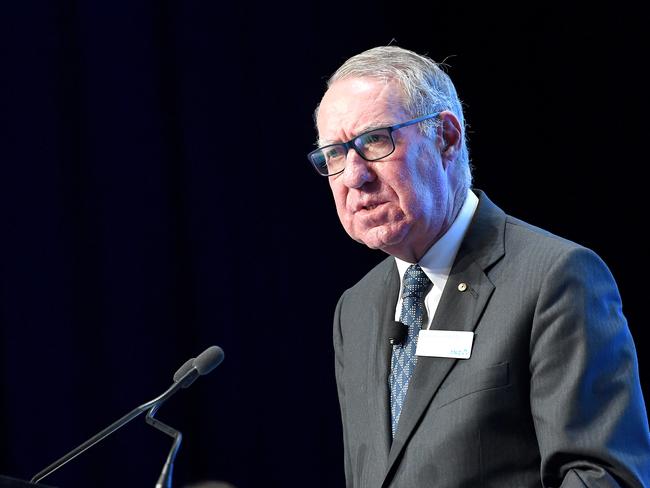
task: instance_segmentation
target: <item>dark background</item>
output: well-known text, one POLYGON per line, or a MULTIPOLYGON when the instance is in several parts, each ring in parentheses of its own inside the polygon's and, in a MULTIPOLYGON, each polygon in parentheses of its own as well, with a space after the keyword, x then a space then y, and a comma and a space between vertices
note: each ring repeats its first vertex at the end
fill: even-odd
MULTIPOLYGON (((165 390, 178 366, 214 343, 227 352, 223 366, 165 404, 157 416, 185 433, 175 472, 176 486, 207 479, 227 480, 239 487, 342 487, 342 452, 331 343, 331 316, 338 296, 384 256, 351 241, 339 225, 326 181, 311 171, 305 157, 315 138, 311 116, 328 76, 353 53, 392 42, 446 62, 466 108, 476 183, 506 212, 588 246, 603 256, 617 279, 638 350, 642 382, 649 395, 650 366, 643 308, 647 276, 646 195, 642 182, 648 140, 645 17, 621 1, 598 7, 546 1, 517 6, 368 1, 285 4, 180 0, 40 1, 1 2, 0 30, 0 473, 27 478, 131 409, 165 390)), ((61 487, 153 487, 172 440, 138 419, 46 480, 61 487)))

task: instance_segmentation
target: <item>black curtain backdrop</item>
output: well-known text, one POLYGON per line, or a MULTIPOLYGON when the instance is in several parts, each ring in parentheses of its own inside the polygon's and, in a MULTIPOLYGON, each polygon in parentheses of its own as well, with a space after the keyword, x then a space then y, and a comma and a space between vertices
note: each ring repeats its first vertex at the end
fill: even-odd
MULTIPOLYGON (((466 107, 476 184, 509 213, 592 248, 605 259, 617 279, 638 350, 642 381, 649 396, 650 374, 645 314, 648 239, 645 235, 647 198, 641 179, 647 160, 646 18, 623 2, 587 7, 566 3, 539 2, 516 6, 366 1, 282 4, 180 0, 44 1, 1 2, 0 32, 0 473, 27 478, 131 409, 166 389, 177 367, 212 343, 226 351, 225 363, 165 404, 157 416, 186 434, 175 469, 176 487, 204 480, 225 480, 238 487, 343 487, 342 445, 333 369, 330 320, 338 296, 384 256, 351 241, 339 225, 326 180, 312 172, 305 157, 316 139, 311 116, 328 76, 347 56, 389 41, 445 61, 466 107)), ((59 487, 152 487, 172 441, 138 419, 46 480, 59 487)))

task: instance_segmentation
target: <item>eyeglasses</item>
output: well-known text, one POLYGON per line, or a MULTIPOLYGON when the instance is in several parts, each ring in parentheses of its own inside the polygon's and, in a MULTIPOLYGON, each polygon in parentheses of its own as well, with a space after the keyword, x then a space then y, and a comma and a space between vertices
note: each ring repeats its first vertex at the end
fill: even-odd
POLYGON ((395 143, 392 135, 394 131, 438 116, 440 111, 388 127, 374 129, 361 134, 346 142, 328 145, 309 152, 308 158, 315 169, 320 175, 328 177, 344 172, 348 151, 352 148, 363 159, 370 162, 376 161, 386 157, 393 153, 395 149, 395 143))

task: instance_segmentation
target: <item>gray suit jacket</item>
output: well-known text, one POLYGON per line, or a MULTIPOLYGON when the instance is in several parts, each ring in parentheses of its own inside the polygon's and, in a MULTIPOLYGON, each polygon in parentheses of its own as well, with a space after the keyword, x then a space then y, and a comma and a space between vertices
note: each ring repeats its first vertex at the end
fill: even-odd
POLYGON ((433 321, 433 329, 474 331, 475 338, 470 360, 419 357, 406 398, 396 436, 391 443, 388 382, 391 348, 387 339, 399 291, 399 278, 393 257, 387 258, 342 296, 336 308, 334 326, 336 373, 343 424, 347 486, 356 488, 569 487, 650 486, 650 433, 638 376, 635 348, 622 313, 617 287, 606 265, 591 251, 507 216, 479 191, 480 204, 455 261, 433 321), (464 292, 458 288, 460 282, 468 285, 464 292))

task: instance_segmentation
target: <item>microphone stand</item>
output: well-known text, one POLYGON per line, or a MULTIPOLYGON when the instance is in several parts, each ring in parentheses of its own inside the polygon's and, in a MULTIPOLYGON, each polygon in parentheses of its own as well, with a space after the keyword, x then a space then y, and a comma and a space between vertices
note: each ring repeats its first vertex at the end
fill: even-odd
POLYGON ((155 414, 162 404, 180 389, 189 387, 199 376, 207 374, 219 365, 224 360, 224 352, 219 346, 211 346, 198 356, 187 361, 174 375, 174 383, 162 394, 152 400, 141 405, 113 423, 35 475, 30 481, 36 483, 52 473, 144 412, 148 411, 146 418, 147 423, 173 437, 174 443, 168 457, 155 488, 171 488, 171 478, 174 460, 179 449, 182 438, 181 433, 154 418, 155 414))
POLYGON ((150 401, 141 405, 119 419, 89 439, 79 446, 51 464, 35 475, 29 482, 36 483, 52 473, 108 436, 141 414, 160 405, 180 389, 186 387, 196 379, 200 374, 195 367, 187 371, 182 377, 167 389, 164 393, 150 401))
POLYGON ((162 403, 159 403, 151 408, 147 414, 145 419, 148 424, 174 438, 174 441, 167 458, 155 487, 156 488, 172 488, 172 483, 173 465, 182 441, 182 433, 179 431, 154 418, 154 416, 162 403))

